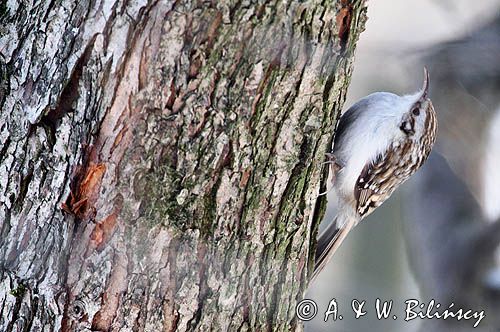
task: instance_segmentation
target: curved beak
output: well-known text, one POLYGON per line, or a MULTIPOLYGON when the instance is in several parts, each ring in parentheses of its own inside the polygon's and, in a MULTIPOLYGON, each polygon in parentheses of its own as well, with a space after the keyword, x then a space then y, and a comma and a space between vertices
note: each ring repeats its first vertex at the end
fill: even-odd
POLYGON ((423 100, 427 99, 428 97, 429 79, 429 75, 428 71, 426 67, 424 67, 424 80, 422 90, 422 94, 420 99, 423 100))

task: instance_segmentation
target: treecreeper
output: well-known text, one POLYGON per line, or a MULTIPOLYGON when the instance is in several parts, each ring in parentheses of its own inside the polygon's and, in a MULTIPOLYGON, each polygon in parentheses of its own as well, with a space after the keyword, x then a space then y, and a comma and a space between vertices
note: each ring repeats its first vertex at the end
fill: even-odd
POLYGON ((361 99, 348 109, 340 118, 333 146, 333 151, 327 155, 333 186, 337 199, 338 212, 336 217, 319 236, 315 260, 313 279, 318 275, 352 228, 389 198, 399 185, 405 181, 421 167, 429 155, 436 140, 437 126, 436 114, 429 96, 429 73, 424 67, 424 81, 422 89, 414 94, 401 96, 386 92, 376 92, 361 99))

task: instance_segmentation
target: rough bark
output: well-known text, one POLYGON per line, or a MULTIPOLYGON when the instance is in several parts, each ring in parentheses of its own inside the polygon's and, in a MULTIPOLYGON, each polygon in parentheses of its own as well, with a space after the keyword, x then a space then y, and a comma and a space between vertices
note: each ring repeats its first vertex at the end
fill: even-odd
POLYGON ((301 298, 310 275, 315 233, 326 203, 316 196, 325 181, 324 152, 329 148, 336 119, 343 104, 352 69, 354 47, 365 22, 364 0, 301 1, 99 1, 13 1, 0 4, 0 293, 0 331, 186 331, 287 330, 301 328, 294 316, 295 302, 301 298))

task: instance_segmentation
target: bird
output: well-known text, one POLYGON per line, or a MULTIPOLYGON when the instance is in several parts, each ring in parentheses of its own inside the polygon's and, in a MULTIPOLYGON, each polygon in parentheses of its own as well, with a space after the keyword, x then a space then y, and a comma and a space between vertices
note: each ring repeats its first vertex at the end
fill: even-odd
POLYGON ((319 274, 350 231, 362 220, 389 198, 396 188, 417 171, 427 159, 435 143, 437 131, 437 120, 435 111, 429 96, 429 72, 424 66, 424 80, 422 88, 414 94, 400 96, 389 92, 375 92, 361 99, 354 104, 340 117, 334 139, 332 152, 326 154, 335 194, 337 201, 338 212, 336 217, 318 237, 312 280, 319 274))

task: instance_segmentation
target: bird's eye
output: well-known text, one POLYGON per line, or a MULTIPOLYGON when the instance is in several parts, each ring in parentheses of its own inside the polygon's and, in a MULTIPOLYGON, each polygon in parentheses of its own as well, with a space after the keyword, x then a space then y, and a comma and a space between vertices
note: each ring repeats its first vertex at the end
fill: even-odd
POLYGON ((420 112, 419 108, 415 108, 412 110, 412 114, 416 116, 417 116, 421 113, 420 112))

